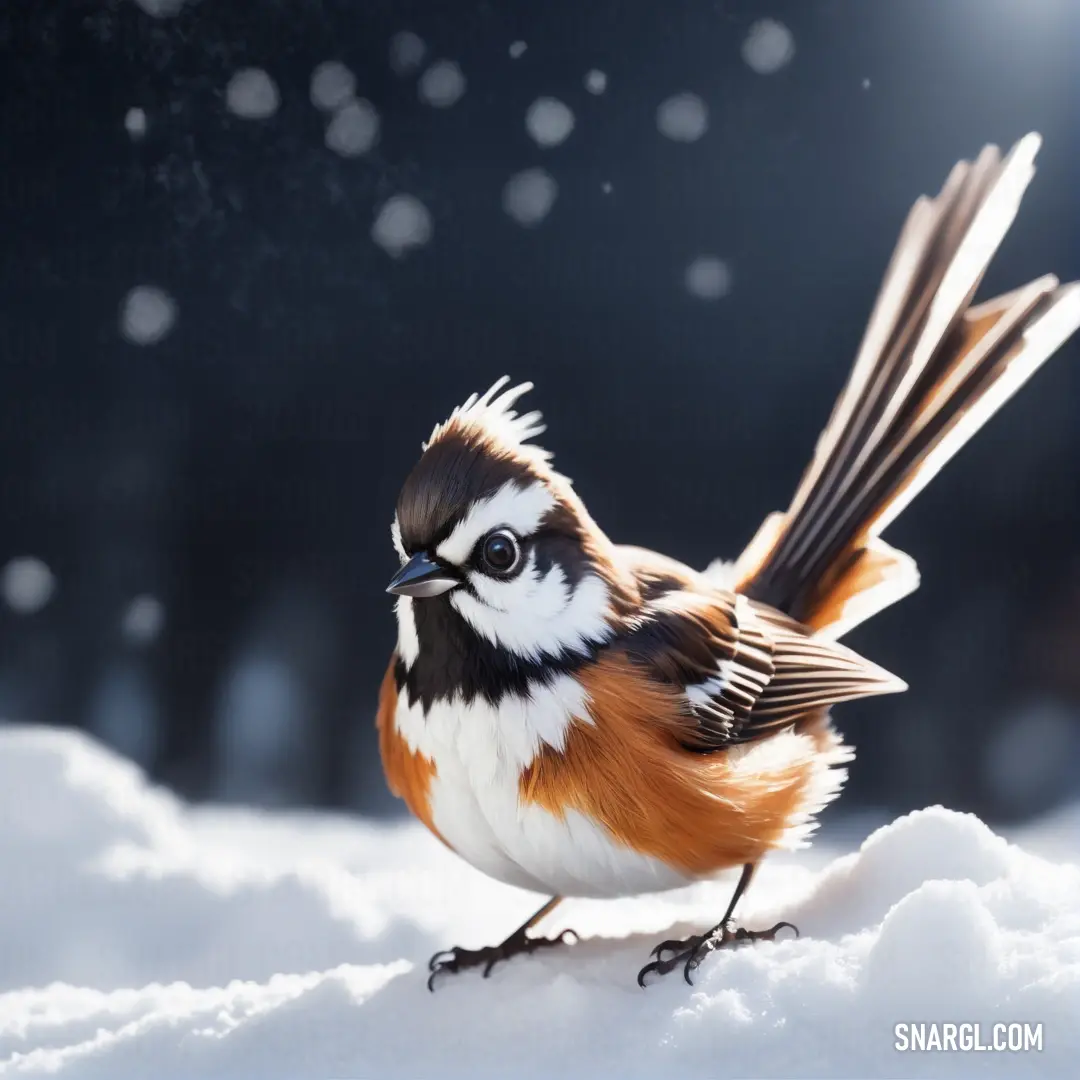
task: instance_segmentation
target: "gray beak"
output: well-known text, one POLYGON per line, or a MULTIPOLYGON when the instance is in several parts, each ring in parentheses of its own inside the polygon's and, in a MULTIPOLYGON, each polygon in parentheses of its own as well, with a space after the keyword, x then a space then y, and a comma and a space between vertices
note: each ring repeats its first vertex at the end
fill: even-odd
POLYGON ((457 574, 436 562, 425 553, 421 552, 415 555, 394 575, 386 589, 387 593, 418 598, 429 598, 445 593, 461 584, 461 579, 457 574))

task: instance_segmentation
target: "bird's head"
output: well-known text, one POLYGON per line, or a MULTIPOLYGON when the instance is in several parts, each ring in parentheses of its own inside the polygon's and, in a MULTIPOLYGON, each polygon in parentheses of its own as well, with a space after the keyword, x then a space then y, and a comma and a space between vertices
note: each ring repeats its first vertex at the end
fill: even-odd
POLYGON ((618 589, 609 541, 591 519, 568 481, 551 467, 549 454, 529 441, 544 430, 539 412, 517 415, 513 405, 532 387, 528 382, 505 390, 505 376, 482 395, 474 394, 434 429, 398 498, 392 538, 402 564, 386 590, 398 596, 399 654, 408 666, 423 651, 447 655, 448 641, 475 639, 525 662, 586 651, 610 636, 618 589))

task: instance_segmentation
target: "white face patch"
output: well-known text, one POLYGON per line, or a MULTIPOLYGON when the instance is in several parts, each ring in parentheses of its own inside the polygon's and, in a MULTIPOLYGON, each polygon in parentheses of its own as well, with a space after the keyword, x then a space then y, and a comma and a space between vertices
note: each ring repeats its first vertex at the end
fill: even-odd
POLYGON ((534 554, 530 554, 526 565, 516 578, 503 582, 478 573, 469 574, 469 581, 478 596, 459 589, 450 596, 450 602, 475 631, 489 641, 524 658, 538 660, 545 654, 556 654, 563 650, 581 652, 612 637, 609 590, 603 580, 594 574, 586 575, 571 589, 559 565, 554 565, 543 575, 537 570, 534 554))
POLYGON ((436 549, 436 555, 454 566, 464 566, 479 540, 489 532, 499 527, 507 527, 523 538, 536 531, 543 519, 558 503, 548 486, 538 481, 523 488, 512 482, 507 483, 492 495, 476 503, 448 537, 436 549))
POLYGON ((402 565, 408 561, 408 556, 403 545, 399 520, 395 514, 392 524, 391 531, 392 541, 396 552, 402 565))
POLYGON ((419 654, 419 642, 416 625, 413 598, 406 596, 399 596, 395 604, 395 610, 398 626, 398 653, 408 669, 412 667, 419 654))

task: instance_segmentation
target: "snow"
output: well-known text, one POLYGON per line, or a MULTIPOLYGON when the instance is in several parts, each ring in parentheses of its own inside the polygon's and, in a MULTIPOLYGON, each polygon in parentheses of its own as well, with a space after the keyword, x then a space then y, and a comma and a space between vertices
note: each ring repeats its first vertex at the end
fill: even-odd
POLYGON ((558 193, 557 181, 543 168, 529 168, 513 175, 504 187, 502 197, 503 210, 520 224, 527 227, 538 225, 550 212, 558 193))
POLYGON ((758 74, 773 74, 789 63, 795 52, 795 45, 792 33, 783 23, 773 19, 763 19, 754 23, 750 28, 742 46, 742 56, 747 65, 758 74))
POLYGON ((518 59, 527 51, 527 43, 522 40, 515 40, 509 47, 509 54, 512 59, 518 59))
POLYGON ((339 155, 349 158, 361 156, 371 150, 378 140, 380 129, 380 117, 374 106, 368 100, 362 98, 348 101, 334 113, 326 128, 325 145, 339 155))
POLYGON ((419 81, 418 91, 422 102, 437 108, 447 108, 456 103, 465 92, 465 78, 458 64, 452 61, 440 60, 433 64, 424 72, 419 81))
POLYGON ((732 273, 727 263, 715 256, 700 256, 692 261, 685 272, 685 285, 689 292, 697 298, 705 300, 717 300, 727 295, 730 290, 732 282, 732 273))
POLYGON ((145 136, 147 129, 147 119, 145 111, 141 108, 133 107, 126 112, 124 122, 125 128, 129 135, 134 140, 139 140, 145 136))
POLYGON ((372 239, 392 256, 399 257, 411 249, 425 244, 430 240, 433 228, 430 213, 418 199, 409 195, 396 195, 387 200, 379 209, 372 228, 372 239))
POLYGON ((573 925, 583 941, 500 965, 486 982, 475 971, 448 978, 430 996, 424 986, 430 953, 450 944, 488 944, 540 906, 538 897, 490 881, 455 857, 417 825, 376 825, 335 816, 189 808, 85 736, 52 728, 0 727, 0 857, 7 869, 0 907, 0 1074, 144 1080, 364 1077, 642 1077, 1053 1077, 1070 1075, 1080 1044, 1080 866, 1046 860, 1008 843, 972 816, 931 807, 877 829, 856 851, 840 854, 826 846, 766 861, 746 900, 741 921, 755 928, 785 918, 799 924, 803 937, 709 956, 690 988, 675 974, 640 991, 634 977, 654 943, 714 922, 730 894, 730 878, 654 898, 569 902, 547 920, 547 933, 573 925), (1020 1054, 898 1053, 893 1026, 905 1022, 977 1023, 1024 1022, 1043 1024, 1044 1052, 1020 1054))
POLYGON ((165 614, 164 607, 158 599, 149 595, 141 595, 134 598, 125 610, 122 620, 122 632, 126 640, 137 645, 151 644, 159 635, 163 626, 165 614))
POLYGON ((317 65, 312 74, 310 89, 310 98, 313 105, 322 111, 335 112, 355 97, 356 79, 352 71, 343 63, 336 61, 327 61, 317 65))
POLYGON ((389 59, 391 68, 396 74, 404 76, 418 69, 422 63, 426 54, 426 45, 420 37, 411 31, 400 31, 391 38, 389 49, 389 59))
POLYGON ((131 344, 146 345, 157 343, 169 333, 175 323, 177 312, 175 301, 162 289, 149 285, 135 286, 126 296, 120 309, 120 333, 131 344))
POLYGON ((527 133, 542 149, 558 145, 564 141, 572 131, 575 123, 574 115, 570 108, 559 100, 551 97, 542 97, 535 100, 528 108, 525 121, 527 133))
POLYGON ((597 69, 591 69, 585 76, 584 84, 588 92, 595 95, 599 95, 605 92, 607 85, 607 76, 604 72, 597 69))
POLYGON ((251 67, 240 70, 231 77, 226 87, 226 104, 229 111, 240 118, 252 120, 266 119, 276 114, 280 101, 276 85, 267 72, 260 68, 251 67))
POLYGON ((658 107, 656 116, 658 128, 663 135, 675 141, 684 142, 692 142, 701 138, 706 132, 708 125, 708 110, 701 98, 691 93, 681 93, 668 98, 658 107))
POLYGON ((23 556, 10 559, 0 573, 0 594, 11 610, 22 615, 33 614, 45 607, 54 593, 56 584, 55 577, 49 568, 41 559, 31 556, 23 556))

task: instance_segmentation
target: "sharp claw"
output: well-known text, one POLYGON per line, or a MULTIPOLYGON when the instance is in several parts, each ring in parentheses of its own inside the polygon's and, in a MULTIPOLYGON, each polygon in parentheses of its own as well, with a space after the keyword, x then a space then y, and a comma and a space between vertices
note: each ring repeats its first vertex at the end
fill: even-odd
POLYGON ((454 950, 443 950, 434 954, 429 962, 429 972, 435 972, 445 962, 441 958, 445 957, 448 959, 452 959, 454 955, 454 950))
POLYGON ((638 983, 643 989, 648 988, 645 979, 647 974, 661 970, 659 964, 655 963, 646 964, 639 972, 637 978, 638 983))
POLYGON ((434 990, 435 976, 444 973, 455 973, 473 967, 483 967, 482 974, 486 979, 498 963, 520 954, 530 954, 537 949, 564 943, 569 936, 570 940, 578 941, 578 935, 571 928, 554 938, 530 938, 525 934, 515 935, 501 945, 477 950, 470 950, 459 947, 438 952, 431 959, 428 966, 430 974, 427 984, 430 991, 434 990))
POLYGON ((800 932, 791 922, 781 921, 767 931, 750 931, 741 927, 732 932, 724 923, 705 934, 693 936, 681 941, 671 940, 662 942, 652 949, 650 955, 656 958, 642 968, 638 974, 638 982, 642 989, 646 987, 645 977, 652 971, 664 976, 683 960, 683 976, 688 985, 694 985, 691 975, 703 961, 708 953, 726 947, 737 947, 763 940, 772 941, 779 930, 785 927, 792 929, 798 938, 800 932), (661 958, 664 951, 671 951, 673 955, 667 959, 661 958))

